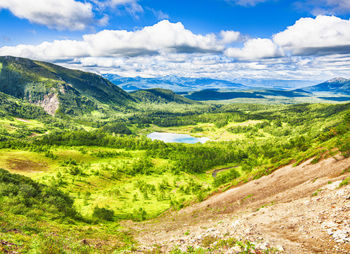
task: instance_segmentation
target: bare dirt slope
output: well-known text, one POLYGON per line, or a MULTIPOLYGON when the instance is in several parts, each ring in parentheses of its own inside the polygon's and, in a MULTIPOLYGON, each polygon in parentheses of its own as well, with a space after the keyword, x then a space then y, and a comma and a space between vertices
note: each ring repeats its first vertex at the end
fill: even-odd
MULTIPOLYGON (((247 240, 255 243, 257 249, 264 250, 272 246, 279 252, 288 253, 350 253, 350 185, 339 188, 340 182, 348 176, 344 171, 350 168, 350 158, 335 157, 326 159, 316 164, 311 164, 311 159, 296 167, 290 165, 282 168, 269 175, 213 196, 203 202, 184 209, 178 212, 169 213, 157 219, 140 224, 127 223, 127 226, 135 230, 136 237, 140 244, 138 250, 143 252, 158 244, 163 252, 168 252, 176 246, 186 250, 186 246, 203 247, 204 242, 215 245, 215 239, 224 239, 231 238, 247 240)), ((240 248, 229 246, 212 252, 219 253, 237 253, 240 248)))

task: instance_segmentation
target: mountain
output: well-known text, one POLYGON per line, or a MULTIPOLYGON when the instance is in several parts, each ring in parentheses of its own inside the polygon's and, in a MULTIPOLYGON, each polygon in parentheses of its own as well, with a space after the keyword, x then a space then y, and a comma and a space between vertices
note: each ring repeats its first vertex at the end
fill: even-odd
POLYGON ((43 107, 46 112, 52 115, 57 113, 64 114, 78 115, 86 112, 90 112, 99 108, 103 105, 122 107, 127 105, 134 100, 130 95, 101 76, 91 73, 66 68, 49 63, 22 58, 8 56, 4 56, 0 58, 0 92, 5 93, 43 107))
POLYGON ((262 99, 269 97, 283 97, 287 98, 304 97, 308 97, 309 95, 307 92, 299 89, 296 91, 272 90, 273 89, 257 90, 248 90, 244 91, 212 89, 199 90, 201 91, 190 92, 184 95, 185 97, 190 99, 199 101, 216 100, 227 100, 239 98, 262 99))
POLYGON ((128 91, 132 91, 144 89, 157 88, 162 88, 171 90, 176 92, 193 91, 204 89, 214 89, 218 88, 227 89, 245 90, 250 88, 241 84, 225 80, 205 78, 191 78, 172 76, 168 76, 153 78, 131 77, 123 77, 113 74, 103 74, 102 76, 109 80, 123 89, 128 91))
POLYGON ((340 78, 335 78, 325 82, 312 86, 301 88, 304 90, 310 92, 328 92, 337 94, 341 94, 350 95, 350 79, 340 78))
POLYGON ((157 88, 153 88, 155 89, 140 90, 136 91, 130 93, 137 101, 151 103, 167 103, 174 102, 180 104, 191 104, 196 103, 196 102, 177 94, 170 90, 157 88))

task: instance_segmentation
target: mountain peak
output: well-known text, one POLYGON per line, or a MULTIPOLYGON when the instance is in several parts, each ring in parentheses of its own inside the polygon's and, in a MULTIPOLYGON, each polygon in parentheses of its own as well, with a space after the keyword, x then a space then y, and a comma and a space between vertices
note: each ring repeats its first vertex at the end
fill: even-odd
POLYGON ((332 79, 331 79, 326 82, 329 83, 344 83, 349 81, 349 79, 346 79, 342 77, 337 77, 332 79))

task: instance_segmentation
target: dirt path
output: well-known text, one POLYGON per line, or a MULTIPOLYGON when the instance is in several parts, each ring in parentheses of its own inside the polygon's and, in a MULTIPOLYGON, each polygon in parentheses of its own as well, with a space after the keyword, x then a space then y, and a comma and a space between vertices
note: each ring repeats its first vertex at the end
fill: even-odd
MULTIPOLYGON (((350 186, 338 188, 340 182, 348 175, 341 173, 350 167, 350 158, 337 157, 324 160, 317 164, 310 164, 310 160, 296 167, 291 165, 284 167, 269 175, 214 196, 203 202, 184 209, 178 212, 169 213, 157 219, 139 224, 128 222, 126 226, 134 228, 137 240, 142 244, 138 249, 143 252, 155 244, 159 245, 164 252, 168 252, 175 246, 185 247, 190 246, 198 247, 203 245, 204 239, 208 242, 208 238, 215 239, 235 238, 254 242, 259 249, 263 250, 271 246, 277 247, 280 252, 287 253, 350 253, 350 186)), ((229 249, 222 249, 215 253, 234 253, 238 251, 237 246, 229 249)))
POLYGON ((224 168, 216 169, 212 172, 212 177, 214 177, 214 179, 217 175, 217 173, 230 169, 236 168, 239 166, 235 166, 233 167, 228 167, 224 168))

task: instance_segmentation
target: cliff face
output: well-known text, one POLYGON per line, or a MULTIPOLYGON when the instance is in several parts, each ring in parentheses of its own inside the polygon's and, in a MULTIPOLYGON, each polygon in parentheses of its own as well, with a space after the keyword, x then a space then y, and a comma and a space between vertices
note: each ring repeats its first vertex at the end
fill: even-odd
POLYGON ((77 115, 94 110, 98 107, 99 104, 104 104, 121 107, 126 107, 135 100, 127 93, 107 80, 96 74, 73 70, 52 64, 28 59, 6 56, 0 58, 0 91, 18 98, 26 100, 31 103, 38 105, 44 108, 46 112, 52 115, 59 112, 60 113, 77 115))

